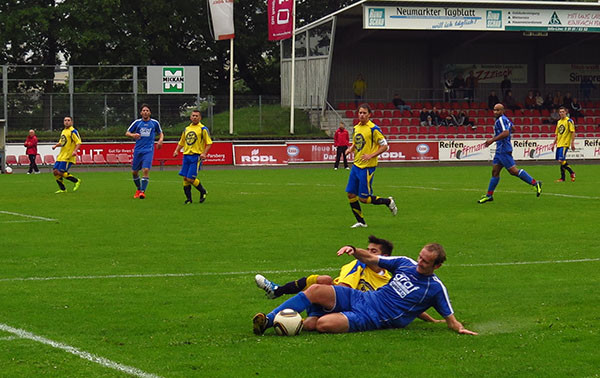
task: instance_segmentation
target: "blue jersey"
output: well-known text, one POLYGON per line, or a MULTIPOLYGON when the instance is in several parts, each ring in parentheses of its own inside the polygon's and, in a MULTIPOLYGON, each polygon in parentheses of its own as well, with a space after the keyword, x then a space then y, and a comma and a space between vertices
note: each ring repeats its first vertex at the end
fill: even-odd
POLYGON ((154 119, 150 118, 147 122, 142 119, 138 119, 132 122, 127 131, 131 133, 139 133, 141 137, 136 141, 135 146, 135 153, 153 152, 154 148, 154 142, 156 135, 159 135, 163 132, 158 121, 154 119))
POLYGON ((417 262, 407 257, 388 257, 380 256, 378 265, 391 273, 392 278, 389 283, 375 291, 369 291, 364 293, 365 302, 377 313, 380 322, 395 327, 404 327, 411 323, 416 317, 432 306, 442 317, 446 318, 454 313, 448 295, 446 288, 439 278, 434 274, 427 276, 417 273, 417 262))
POLYGON ((509 132, 509 136, 501 140, 496 141, 496 153, 508 153, 513 151, 511 140, 511 136, 510 133, 512 133, 513 123, 505 115, 501 115, 495 122, 494 128, 495 136, 497 136, 503 132, 503 131, 508 130, 509 132))

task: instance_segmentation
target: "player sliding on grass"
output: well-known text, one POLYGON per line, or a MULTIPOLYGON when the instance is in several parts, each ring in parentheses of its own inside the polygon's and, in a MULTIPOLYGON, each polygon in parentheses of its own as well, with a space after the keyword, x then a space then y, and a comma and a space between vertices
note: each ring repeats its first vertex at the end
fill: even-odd
MULTIPOLYGON (((268 298, 273 299, 285 294, 296 294, 307 289, 314 284, 335 285, 339 285, 363 291, 371 291, 376 290, 389 282, 391 275, 386 270, 376 266, 369 266, 357 260, 343 266, 338 277, 334 279, 327 275, 313 275, 289 282, 281 286, 275 284, 258 273, 255 277, 256 285, 265 291, 268 298)), ((393 244, 389 241, 384 239, 380 239, 372 235, 368 239, 369 242, 367 250, 371 254, 379 256, 391 256, 393 249, 393 244)), ((307 317, 304 321, 304 329, 310 331, 315 330, 317 319, 325 314, 321 306, 315 305, 307 309, 307 317)), ((444 320, 437 320, 433 318, 426 313, 422 313, 418 317, 424 321, 435 322, 444 322, 444 320)))
POLYGON ((173 154, 175 158, 183 148, 183 162, 179 175, 183 177, 183 187, 186 198, 184 203, 188 204, 192 203, 191 186, 194 186, 200 193, 199 203, 203 203, 206 198, 207 192, 198 179, 198 172, 212 145, 212 141, 207 128, 199 122, 202 118, 199 110, 193 110, 190 116, 191 122, 183 131, 179 142, 173 154))
POLYGON ((70 174, 68 171, 71 166, 76 163, 76 158, 78 150, 82 142, 78 132, 73 126, 73 121, 70 116, 66 116, 63 121, 64 125, 64 128, 61 134, 59 142, 52 147, 52 150, 61 146, 61 150, 57 158, 53 168, 53 174, 60 189, 54 193, 64 193, 68 191, 64 185, 63 178, 74 183, 73 191, 77 191, 81 183, 81 179, 78 179, 70 174))
POLYGON ((372 112, 369 104, 361 104, 358 109, 359 123, 354 126, 352 145, 345 153, 347 155, 354 152, 354 162, 350 173, 346 190, 351 209, 357 221, 351 228, 368 227, 363 216, 360 203, 379 205, 386 205, 395 217, 397 213, 397 207, 393 197, 384 198, 373 195, 372 184, 374 175, 378 162, 378 156, 382 153, 388 150, 389 146, 379 127, 369 120, 372 112))
POLYGON ((337 253, 339 256, 346 253, 355 257, 362 263, 375 270, 386 269, 391 272, 392 278, 390 282, 375 291, 361 291, 341 285, 336 286, 315 284, 286 301, 268 314, 258 313, 253 317, 253 329, 255 334, 259 335, 272 326, 275 315, 283 309, 290 308, 298 312, 310 309, 315 305, 322 306, 322 315, 316 321, 313 328, 320 332, 334 333, 362 331, 389 328, 402 328, 408 325, 417 317, 421 317, 428 308, 433 307, 444 317, 448 327, 461 334, 478 334, 466 329, 456 319, 445 287, 434 273, 447 258, 442 246, 438 244, 427 244, 420 252, 418 262, 406 257, 395 257, 378 255, 366 250, 344 245, 337 253))
POLYGON ((485 143, 486 148, 496 141, 496 150, 493 162, 492 176, 490 180, 487 194, 483 196, 477 202, 481 204, 493 201, 493 194, 500 179, 500 172, 503 167, 513 176, 517 176, 522 180, 535 188, 537 197, 541 196, 542 190, 542 182, 534 179, 523 169, 518 169, 512 155, 511 133, 513 124, 504 114, 504 107, 500 102, 494 106, 493 111, 496 118, 494 128, 495 136, 486 140, 485 143))

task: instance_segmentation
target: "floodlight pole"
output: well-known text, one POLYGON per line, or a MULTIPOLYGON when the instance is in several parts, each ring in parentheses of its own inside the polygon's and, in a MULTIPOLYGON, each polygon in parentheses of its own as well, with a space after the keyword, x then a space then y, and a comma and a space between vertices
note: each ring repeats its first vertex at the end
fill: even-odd
POLYGON ((291 55, 291 82, 290 87, 291 85, 290 100, 290 134, 294 135, 294 105, 295 83, 295 23, 296 15, 295 17, 296 4, 295 0, 293 1, 292 16, 292 39, 291 50, 292 48, 291 55))

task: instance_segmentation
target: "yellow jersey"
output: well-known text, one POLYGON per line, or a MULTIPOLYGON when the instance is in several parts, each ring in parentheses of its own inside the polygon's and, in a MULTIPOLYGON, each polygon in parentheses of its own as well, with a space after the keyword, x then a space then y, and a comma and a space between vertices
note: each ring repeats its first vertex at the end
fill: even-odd
POLYGON ((191 124, 187 126, 184 130, 179 141, 178 145, 184 148, 183 153, 185 155, 192 155, 196 154, 199 155, 203 153, 207 145, 209 145, 213 143, 210 137, 207 127, 200 123, 196 124, 198 125, 191 124))
POLYGON ((57 157, 56 161, 60 161, 69 162, 75 164, 76 162, 76 157, 72 155, 76 147, 82 143, 81 139, 77 130, 72 126, 62 130, 59 142, 61 146, 61 150, 57 157))
POLYGON ((388 283, 392 276, 385 269, 381 275, 364 264, 357 260, 356 260, 343 266, 340 271, 340 275, 334 281, 334 285, 345 284, 352 288, 364 291, 374 291, 388 283))
POLYGON ((362 155, 375 153, 381 145, 387 145, 387 142, 379 127, 369 120, 365 125, 358 124, 354 126, 353 136, 354 156, 354 165, 359 168, 376 167, 378 163, 378 158, 377 156, 365 161, 361 160, 362 155))
POLYGON ((575 135, 575 128, 573 120, 570 118, 560 119, 557 123, 556 132, 555 130, 556 137, 557 147, 570 147, 575 135))

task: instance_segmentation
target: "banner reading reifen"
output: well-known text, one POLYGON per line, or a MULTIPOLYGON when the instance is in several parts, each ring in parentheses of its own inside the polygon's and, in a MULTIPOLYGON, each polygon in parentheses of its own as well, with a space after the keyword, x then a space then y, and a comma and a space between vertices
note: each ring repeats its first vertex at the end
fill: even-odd
POLYGON ((212 17, 213 29, 216 40, 226 40, 235 38, 233 16, 233 8, 234 0, 209 0, 210 9, 212 17))
POLYGON ((292 37, 293 24, 293 10, 294 0, 268 0, 268 28, 269 40, 280 40, 287 39, 292 37))
POLYGON ((470 139, 466 140, 455 139, 451 140, 438 141, 439 151, 439 161, 454 161, 458 160, 479 161, 487 161, 493 159, 494 149, 493 150, 494 145, 490 146, 492 148, 485 148, 485 139, 470 139))

